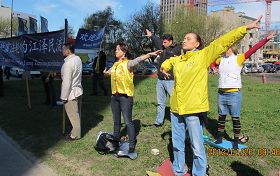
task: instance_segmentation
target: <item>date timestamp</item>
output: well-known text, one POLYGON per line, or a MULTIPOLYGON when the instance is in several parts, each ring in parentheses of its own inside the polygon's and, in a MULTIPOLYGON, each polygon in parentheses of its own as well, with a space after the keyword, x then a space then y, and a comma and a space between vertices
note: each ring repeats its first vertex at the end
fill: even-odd
POLYGON ((210 156, 240 156, 249 157, 256 156, 260 157, 271 156, 280 156, 280 148, 271 148, 273 149, 265 148, 253 148, 235 149, 231 149, 233 148, 225 149, 213 148, 209 147, 211 148, 207 148, 207 155, 210 156))

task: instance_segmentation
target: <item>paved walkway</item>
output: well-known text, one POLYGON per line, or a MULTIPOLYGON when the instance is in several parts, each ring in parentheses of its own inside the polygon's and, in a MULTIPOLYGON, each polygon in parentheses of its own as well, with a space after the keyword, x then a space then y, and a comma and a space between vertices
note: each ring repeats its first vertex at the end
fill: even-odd
POLYGON ((49 168, 41 163, 29 154, 20 148, 11 138, 6 135, 4 131, 0 129, 0 175, 3 176, 56 176, 56 174, 49 168))

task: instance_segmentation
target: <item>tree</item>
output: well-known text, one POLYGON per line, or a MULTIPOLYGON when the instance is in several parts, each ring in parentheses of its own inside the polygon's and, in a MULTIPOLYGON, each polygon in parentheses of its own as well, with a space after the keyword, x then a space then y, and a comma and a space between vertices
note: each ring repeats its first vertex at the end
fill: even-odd
POLYGON ((176 9, 175 14, 171 21, 171 22, 166 21, 162 22, 164 23, 164 32, 167 33, 171 33, 173 36, 175 41, 180 42, 182 41, 186 33, 193 32, 194 32, 200 35, 203 39, 205 43, 206 44, 210 44, 209 43, 219 36, 218 32, 221 28, 222 27, 222 23, 220 19, 216 17, 211 17, 207 16, 204 14, 199 14, 194 7, 178 6, 176 9))
MULTIPOLYGON (((0 18, 0 38, 6 38, 11 37, 11 21, 8 19, 4 18, 0 18)), ((0 96, 3 96, 3 72, 1 64, 0 67, 0 96)), ((17 23, 18 23, 16 19, 13 19, 12 34, 16 34, 17 28, 17 23)))
POLYGON ((105 27, 104 39, 103 46, 104 50, 105 50, 111 54, 114 51, 116 43, 121 40, 122 40, 123 36, 123 26, 122 22, 114 18, 113 13, 111 7, 108 7, 102 11, 99 11, 90 15, 84 19, 84 24, 82 28, 93 30, 97 30, 102 28, 105 27))
POLYGON ((73 26, 68 24, 68 26, 67 33, 68 37, 74 38, 75 34, 75 31, 73 26))
MULTIPOLYGON (((0 18, 0 38, 6 38, 11 37, 11 23, 10 19, 4 18, 0 18)), ((17 19, 13 19, 13 24, 12 28, 13 27, 12 31, 13 35, 16 35, 18 23, 17 19)))
POLYGON ((160 10, 159 6, 154 4, 150 2, 148 2, 141 10, 132 15, 131 19, 126 23, 125 27, 126 37, 126 41, 128 44, 133 53, 137 55, 141 54, 146 51, 144 50, 153 50, 153 48, 150 41, 149 40, 145 35, 145 29, 148 29, 153 32, 154 35, 158 35, 162 33, 161 32, 160 10))
MULTIPOLYGON (((68 38, 74 38, 75 34, 75 31, 73 26, 68 23, 68 25, 67 34, 68 38)), ((65 27, 66 26, 61 26, 60 29, 64 29, 65 27)))

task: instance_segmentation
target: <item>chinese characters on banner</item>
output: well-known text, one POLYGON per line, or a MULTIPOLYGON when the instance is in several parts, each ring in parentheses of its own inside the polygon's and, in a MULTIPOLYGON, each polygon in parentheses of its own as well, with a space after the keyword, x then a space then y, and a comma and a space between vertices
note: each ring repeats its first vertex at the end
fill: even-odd
POLYGON ((14 67, 18 67, 26 70, 55 71, 59 71, 64 61, 62 53, 62 49, 64 42, 64 29, 59 31, 44 33, 32 34, 28 34, 13 38, 0 39, 0 65, 2 65, 14 67))
POLYGON ((83 29, 79 29, 76 39, 75 44, 75 49, 93 49, 100 48, 101 43, 102 43, 104 32, 104 28, 103 28, 99 30, 91 30, 83 29))

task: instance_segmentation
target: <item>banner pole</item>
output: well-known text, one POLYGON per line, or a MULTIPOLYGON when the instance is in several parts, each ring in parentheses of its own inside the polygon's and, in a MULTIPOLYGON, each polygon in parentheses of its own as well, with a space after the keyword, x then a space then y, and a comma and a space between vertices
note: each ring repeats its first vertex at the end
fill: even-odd
MULTIPOLYGON (((66 117, 65 104, 63 104, 63 108, 62 119, 62 134, 65 134, 65 125, 66 117)), ((69 20, 65 19, 65 24, 64 33, 65 31, 64 36, 64 43, 67 43, 68 37, 68 21, 69 20)))
POLYGON ((31 104, 30 95, 29 84, 28 77, 25 73, 26 86, 27 94, 28 104, 28 108, 31 109, 31 104))
POLYGON ((65 106, 63 103, 63 107, 62 120, 62 134, 65 134, 65 125, 66 115, 65 110, 65 106))

